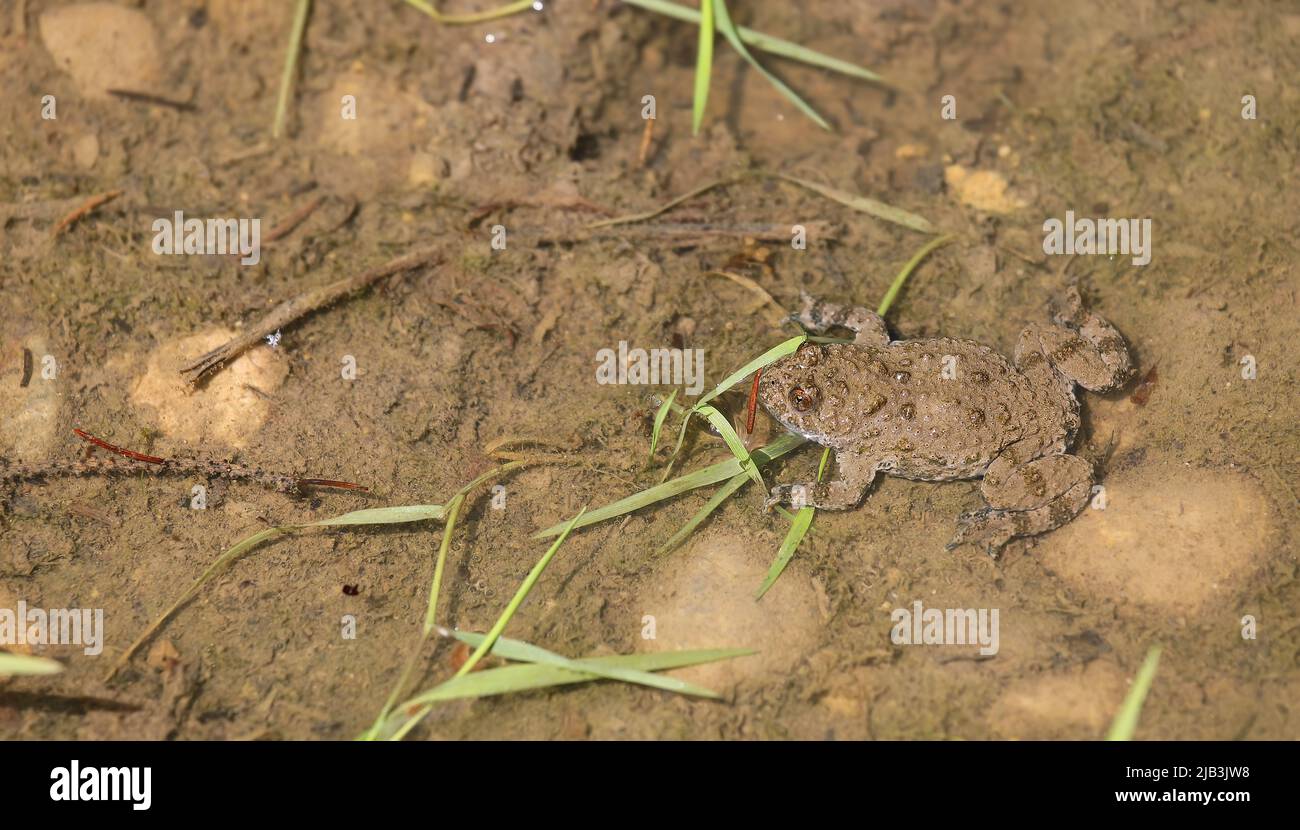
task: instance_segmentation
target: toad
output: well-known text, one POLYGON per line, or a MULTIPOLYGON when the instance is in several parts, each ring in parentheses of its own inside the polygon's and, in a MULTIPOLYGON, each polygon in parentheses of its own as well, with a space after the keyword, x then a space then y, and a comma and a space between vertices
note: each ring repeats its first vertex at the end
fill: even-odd
POLYGON ((1092 497, 1093 469, 1089 461, 1068 452, 1080 422, 1076 385, 1097 393, 1122 386, 1132 374, 1127 345, 1112 324, 1086 309, 1077 289, 1071 286, 1051 325, 1035 324, 1022 331, 1011 362, 985 344, 956 339, 891 340, 882 318, 865 308, 834 305, 803 295, 803 309, 792 318, 814 333, 840 326, 855 333, 853 343, 807 343, 764 370, 758 397, 767 411, 788 430, 834 450, 838 477, 828 482, 774 486, 766 506, 782 503, 826 509, 849 509, 859 504, 878 473, 925 481, 979 479, 986 506, 961 515, 949 551, 963 543, 982 545, 993 556, 1012 538, 1040 534, 1074 519, 1092 497))

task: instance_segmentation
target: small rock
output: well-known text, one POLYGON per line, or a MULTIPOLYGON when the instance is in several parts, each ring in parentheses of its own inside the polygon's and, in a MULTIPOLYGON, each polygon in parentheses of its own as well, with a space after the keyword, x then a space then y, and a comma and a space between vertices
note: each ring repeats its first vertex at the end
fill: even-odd
POLYGON ((108 98, 108 89, 123 89, 142 92, 155 92, 162 73, 157 34, 149 17, 139 11, 108 2, 91 2, 60 7, 44 13, 39 23, 42 41, 56 64, 71 75, 82 93, 89 98, 108 98))
POLYGON ((674 675, 724 694, 739 681, 750 677, 781 676, 816 646, 821 626, 816 597, 807 576, 801 578, 796 566, 789 567, 762 599, 755 602, 755 593, 766 573, 771 551, 755 548, 752 539, 734 534, 717 533, 705 536, 677 557, 664 582, 653 587, 640 601, 642 610, 656 619, 656 639, 643 641, 647 651, 708 648, 752 648, 757 654, 673 671, 674 675))
POLYGON ((1025 206, 1024 202, 1008 194, 1008 182, 999 172, 987 170, 970 170, 960 165, 954 164, 945 168, 945 180, 949 188, 963 204, 985 212, 1004 214, 1010 213, 1025 206))
POLYGON ((90 170, 95 164, 99 155, 99 143, 97 137, 94 133, 88 133, 77 138, 72 147, 73 160, 77 167, 83 170, 90 170))
POLYGON ((282 383, 287 373, 287 367, 265 344, 253 347, 229 363, 198 390, 189 389, 179 372, 179 367, 189 359, 202 355, 233 337, 233 332, 217 329, 166 344, 149 356, 144 374, 137 379, 131 391, 131 403, 148 409, 159 427, 169 439, 211 446, 214 442, 236 448, 245 446, 264 422, 269 412, 268 401, 248 387, 271 393, 282 383))

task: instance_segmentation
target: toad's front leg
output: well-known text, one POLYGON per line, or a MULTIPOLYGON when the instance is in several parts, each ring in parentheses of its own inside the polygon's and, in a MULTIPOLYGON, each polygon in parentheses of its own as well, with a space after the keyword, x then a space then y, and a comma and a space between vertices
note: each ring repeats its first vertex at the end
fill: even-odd
POLYGON ((864 307, 843 306, 820 300, 801 290, 801 310, 789 317, 811 332, 824 332, 833 327, 841 327, 852 331, 855 336, 854 342, 860 345, 886 346, 891 341, 883 319, 873 311, 864 307))
POLYGON ((850 451, 841 450, 836 452, 835 460, 839 478, 828 482, 778 485, 772 488, 770 496, 765 503, 765 510, 780 504, 788 504, 796 509, 807 507, 836 510, 851 509, 860 503, 878 471, 877 461, 850 451))

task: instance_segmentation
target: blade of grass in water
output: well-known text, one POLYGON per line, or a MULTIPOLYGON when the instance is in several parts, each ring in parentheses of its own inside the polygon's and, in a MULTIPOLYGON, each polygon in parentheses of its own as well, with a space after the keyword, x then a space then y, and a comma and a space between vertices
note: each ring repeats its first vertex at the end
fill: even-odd
POLYGON ((796 514, 763 583, 755 595, 755 599, 761 599, 779 577, 791 560, 798 546, 809 529, 815 512, 813 507, 802 507, 796 514))
POLYGON ((853 209, 902 226, 924 233, 936 233, 937 229, 927 220, 915 214, 868 197, 862 196, 811 181, 782 174, 774 174, 774 177, 813 191, 853 209))
POLYGON ((797 350, 806 339, 806 334, 789 339, 768 350, 729 375, 696 402, 683 418, 678 437, 672 456, 674 458, 678 455, 684 442, 691 415, 736 384, 756 371, 797 350))
POLYGON ((654 454, 659 440, 664 422, 671 409, 678 390, 673 389, 668 397, 661 405, 656 413, 654 421, 648 458, 647 466, 653 465, 654 454))
POLYGON ((448 507, 446 521, 435 565, 425 619, 420 636, 398 679, 371 727, 363 736, 366 740, 373 740, 393 709, 404 690, 418 662, 422 650, 430 635, 435 629, 437 605, 448 551, 461 506, 466 498, 463 494, 457 494, 451 501, 448 507))
MULTIPOLYGON (((575 527, 583 527, 623 515, 700 487, 720 482, 745 473, 739 461, 732 458, 639 492, 585 514, 575 527)), ((755 450, 751 454, 751 459, 759 468, 804 444, 807 439, 793 434, 784 434, 766 446, 755 450)), ((556 535, 563 530, 565 524, 561 523, 533 534, 538 539, 556 535)))
POLYGON ((457 495, 452 501, 449 508, 433 576, 423 629, 423 633, 426 638, 433 630, 435 626, 437 605, 448 551, 450 547, 450 542, 460 510, 465 499, 464 495, 457 495))
POLYGON ((751 480, 747 473, 741 473, 728 480, 726 484, 719 488, 704 506, 666 542, 656 552, 661 554, 673 549, 683 541, 710 515, 745 484, 751 480))
MULTIPOLYGON (((839 73, 878 83, 887 83, 878 74, 849 62, 834 58, 795 43, 740 26, 735 28, 741 40, 748 45, 773 54, 839 73)), ((693 8, 664 0, 624 0, 626 3, 688 23, 700 24, 700 12, 693 8)))
POLYGON ((735 458, 752 480, 763 486, 762 477, 754 464, 746 447, 727 418, 719 410, 708 404, 698 407, 698 411, 708 420, 722 437, 735 458))
MULTIPOLYGON (((486 654, 491 650, 503 631, 528 595, 575 525, 586 511, 585 506, 565 527, 558 537, 529 572, 514 595, 477 648, 456 672, 452 679, 462 677, 470 673, 486 654)), ((393 735, 389 740, 400 740, 424 718, 431 711, 432 705, 428 704, 407 720, 393 735)))
POLYGON ((404 0, 407 4, 428 15, 441 24, 454 25, 463 25, 479 23, 501 18, 525 11, 532 7, 534 0, 518 0, 496 8, 480 12, 464 14, 444 14, 426 0, 404 0))
POLYGON ((749 52, 729 16, 725 0, 712 0, 716 7, 717 27, 732 46, 746 61, 775 87, 780 94, 788 100, 816 124, 825 130, 831 130, 830 125, 806 102, 786 84, 768 70, 749 52))
MULTIPOLYGON (((578 672, 592 674, 605 679, 613 679, 678 693, 715 699, 720 696, 711 690, 673 678, 635 669, 605 666, 588 660, 571 659, 526 642, 499 637, 490 653, 508 660, 552 666, 578 672)), ((451 632, 451 636, 471 646, 480 646, 485 639, 484 635, 467 632, 451 632)))
POLYGON ((410 505, 360 510, 316 522, 272 527, 244 539, 221 554, 168 609, 161 614, 127 649, 110 670, 106 678, 111 679, 178 609, 194 598, 205 584, 246 553, 264 542, 301 530, 315 527, 405 523, 428 520, 441 520, 446 513, 443 505, 410 505))
POLYGON ((54 660, 37 656, 14 654, 0 652, 0 677, 24 675, 47 675, 61 672, 65 669, 62 664, 54 660))
MULTIPOLYGON (((800 508, 791 521, 791 525, 766 576, 755 597, 756 600, 761 599, 788 565, 809 529, 816 509, 808 505, 800 508)), ((817 481, 821 482, 829 457, 830 449, 828 446, 823 452, 817 475, 817 481)))
MULTIPOLYGON (((484 697, 602 679, 589 671, 579 672, 548 665, 522 664, 484 670, 455 677, 404 702, 381 731, 388 733, 405 725, 400 721, 412 708, 448 700, 484 697)), ((589 669, 629 669, 642 672, 656 672, 750 655, 754 651, 746 649, 707 649, 699 650, 590 657, 580 659, 589 669)))
POLYGON ((796 351, 805 340, 807 336, 801 335, 789 339, 773 347, 732 373, 697 401, 696 407, 706 404, 723 393, 742 380, 752 375, 754 371, 763 368, 781 358, 796 351))
POLYGON ((471 671, 492 646, 532 589, 543 571, 555 555, 569 534, 586 511, 585 506, 565 527, 559 536, 528 574, 492 628, 477 649, 458 671, 456 675, 464 675, 471 671))
POLYGON ((310 0, 298 0, 293 21, 283 69, 273 124, 272 138, 279 138, 283 132, 301 48, 302 40, 311 4, 310 0))
POLYGON ((370 525, 375 524, 396 524, 430 520, 442 520, 447 509, 441 505, 408 505, 365 509, 351 512, 335 517, 314 522, 285 526, 286 531, 314 527, 370 525))
POLYGON ((1133 683, 1120 708, 1106 737, 1108 741, 1130 741, 1135 732, 1143 705, 1157 671, 1161 650, 1160 646, 1152 646, 1149 651, 1133 683))
POLYGON ((696 67, 695 71, 692 128, 693 135, 698 135, 706 109, 710 83, 714 33, 713 0, 702 0, 701 6, 696 67))
POLYGON ((931 252, 937 248, 953 240, 953 236, 945 235, 932 240, 920 249, 904 266, 889 287, 878 308, 877 313, 880 317, 884 317, 910 275, 924 258, 931 252))
POLYGON ((660 206, 646 211, 597 221, 588 224, 585 228, 594 229, 646 221, 664 213, 678 205, 721 186, 733 184, 746 178, 742 176, 736 178, 715 180, 672 199, 660 206))

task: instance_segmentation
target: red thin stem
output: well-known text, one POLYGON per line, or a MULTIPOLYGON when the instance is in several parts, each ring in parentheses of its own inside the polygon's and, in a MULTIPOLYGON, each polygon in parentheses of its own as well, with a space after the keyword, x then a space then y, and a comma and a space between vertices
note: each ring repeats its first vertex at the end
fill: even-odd
POLYGON ((164 464, 168 460, 164 458, 147 455, 117 446, 91 435, 80 429, 74 428, 74 433, 80 438, 106 450, 142 462, 154 464, 164 464))
POLYGON ((748 403, 746 430, 746 434, 752 434, 754 430, 759 386, 762 370, 761 368, 755 372, 748 403))

